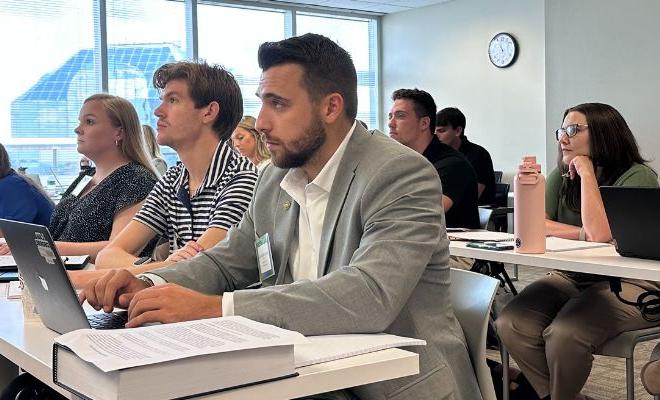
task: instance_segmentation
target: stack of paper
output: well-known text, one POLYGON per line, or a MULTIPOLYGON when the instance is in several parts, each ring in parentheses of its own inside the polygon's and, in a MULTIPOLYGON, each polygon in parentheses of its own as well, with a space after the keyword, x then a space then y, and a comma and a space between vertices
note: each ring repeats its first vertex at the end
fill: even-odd
POLYGON ((576 240, 572 240, 548 236, 550 237, 546 237, 546 252, 557 252, 577 250, 603 247, 612 246, 608 243, 592 242, 576 240))
POLYGON ((373 352, 398 347, 402 347, 426 345, 424 340, 408 338, 384 333, 378 334, 352 334, 336 335, 314 336, 307 337, 309 343, 295 344, 295 363, 297 368, 373 352))
POLYGON ((150 326, 132 329, 100 330, 84 329, 70 332, 56 338, 53 353, 53 379, 55 383, 84 398, 99 400, 137 399, 142 400, 178 398, 222 390, 243 385, 295 376, 293 344, 307 342, 303 335, 295 332, 235 316, 229 317, 150 326))
POLYGON ((103 331, 84 329, 70 332, 55 339, 53 355, 53 382, 82 397, 97 400, 150 400, 188 397, 260 382, 296 376, 295 368, 331 361, 390 348, 426 345, 425 341, 387 334, 354 334, 305 337, 298 333, 236 316, 128 329, 103 331))
POLYGON ((470 231, 468 232, 453 232, 447 235, 450 240, 468 241, 479 242, 490 242, 513 241, 514 239, 514 235, 510 233, 503 232, 483 231, 470 231))

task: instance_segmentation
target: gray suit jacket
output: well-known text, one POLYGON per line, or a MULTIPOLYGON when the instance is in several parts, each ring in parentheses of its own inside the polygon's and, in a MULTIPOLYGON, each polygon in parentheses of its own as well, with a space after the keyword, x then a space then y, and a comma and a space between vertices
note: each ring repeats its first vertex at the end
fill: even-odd
POLYGON ((420 375, 372 384, 351 389, 363 399, 443 399, 472 400, 481 399, 462 333, 451 308, 448 263, 449 253, 443 212, 441 206, 441 186, 436 171, 422 156, 379 133, 368 132, 358 124, 349 142, 332 186, 323 225, 318 268, 320 279, 313 281, 304 280, 293 283, 288 266, 291 239, 297 228, 298 206, 279 185, 287 171, 270 165, 260 175, 252 202, 239 225, 229 231, 226 240, 190 260, 153 272, 166 280, 206 293, 218 294, 234 291, 234 308, 236 314, 310 335, 387 332, 427 340, 427 346, 410 348, 420 355, 420 375), (254 240, 269 233, 276 275, 264 281, 261 289, 241 290, 259 280, 254 240))

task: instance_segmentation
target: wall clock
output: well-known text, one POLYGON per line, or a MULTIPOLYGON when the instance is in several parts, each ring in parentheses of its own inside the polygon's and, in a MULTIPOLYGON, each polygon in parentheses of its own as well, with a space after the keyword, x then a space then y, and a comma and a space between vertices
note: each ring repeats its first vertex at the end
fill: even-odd
POLYGON ((514 37, 508 33, 503 32, 497 34, 491 39, 488 50, 489 57, 492 64, 499 68, 505 68, 511 66, 516 60, 518 53, 518 44, 514 37))

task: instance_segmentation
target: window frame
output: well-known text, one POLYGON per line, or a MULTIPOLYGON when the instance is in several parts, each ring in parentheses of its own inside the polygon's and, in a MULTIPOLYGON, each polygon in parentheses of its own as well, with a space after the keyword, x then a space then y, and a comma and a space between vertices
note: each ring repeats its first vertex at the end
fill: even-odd
MULTIPOLYGON (((183 3, 185 7, 185 31, 186 57, 193 60, 199 60, 199 45, 198 4, 266 11, 276 11, 285 13, 284 37, 288 38, 297 35, 297 14, 365 21, 369 22, 369 71, 374 73, 374 85, 371 89, 369 100, 370 119, 377 122, 372 128, 382 129, 382 51, 381 14, 359 11, 343 10, 325 6, 282 4, 277 1, 271 1, 265 2, 253 0, 168 0, 183 3)), ((98 49, 97 59, 98 67, 96 72, 100 80, 100 90, 107 93, 110 88, 109 82, 108 25, 107 0, 89 0, 92 4, 94 22, 92 35, 95 39, 95 45, 98 49)))

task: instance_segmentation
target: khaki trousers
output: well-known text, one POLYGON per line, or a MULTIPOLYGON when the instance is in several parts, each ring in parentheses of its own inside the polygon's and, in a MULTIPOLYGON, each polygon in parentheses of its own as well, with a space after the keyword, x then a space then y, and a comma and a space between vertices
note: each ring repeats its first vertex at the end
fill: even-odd
POLYGON ((471 258, 454 256, 450 256, 449 264, 450 268, 462 269, 463 270, 470 270, 475 260, 471 258))
MULTIPOLYGON (((559 272, 555 271, 528 286, 505 307, 496 321, 497 333, 541 399, 550 395, 552 400, 572 400, 579 394, 591 371, 594 351, 606 341, 624 331, 639 329, 656 325, 643 319, 638 308, 621 303, 610 290, 608 281, 595 280, 578 282, 559 272)), ((645 290, 633 284, 622 282, 622 297, 634 301, 645 290)))

